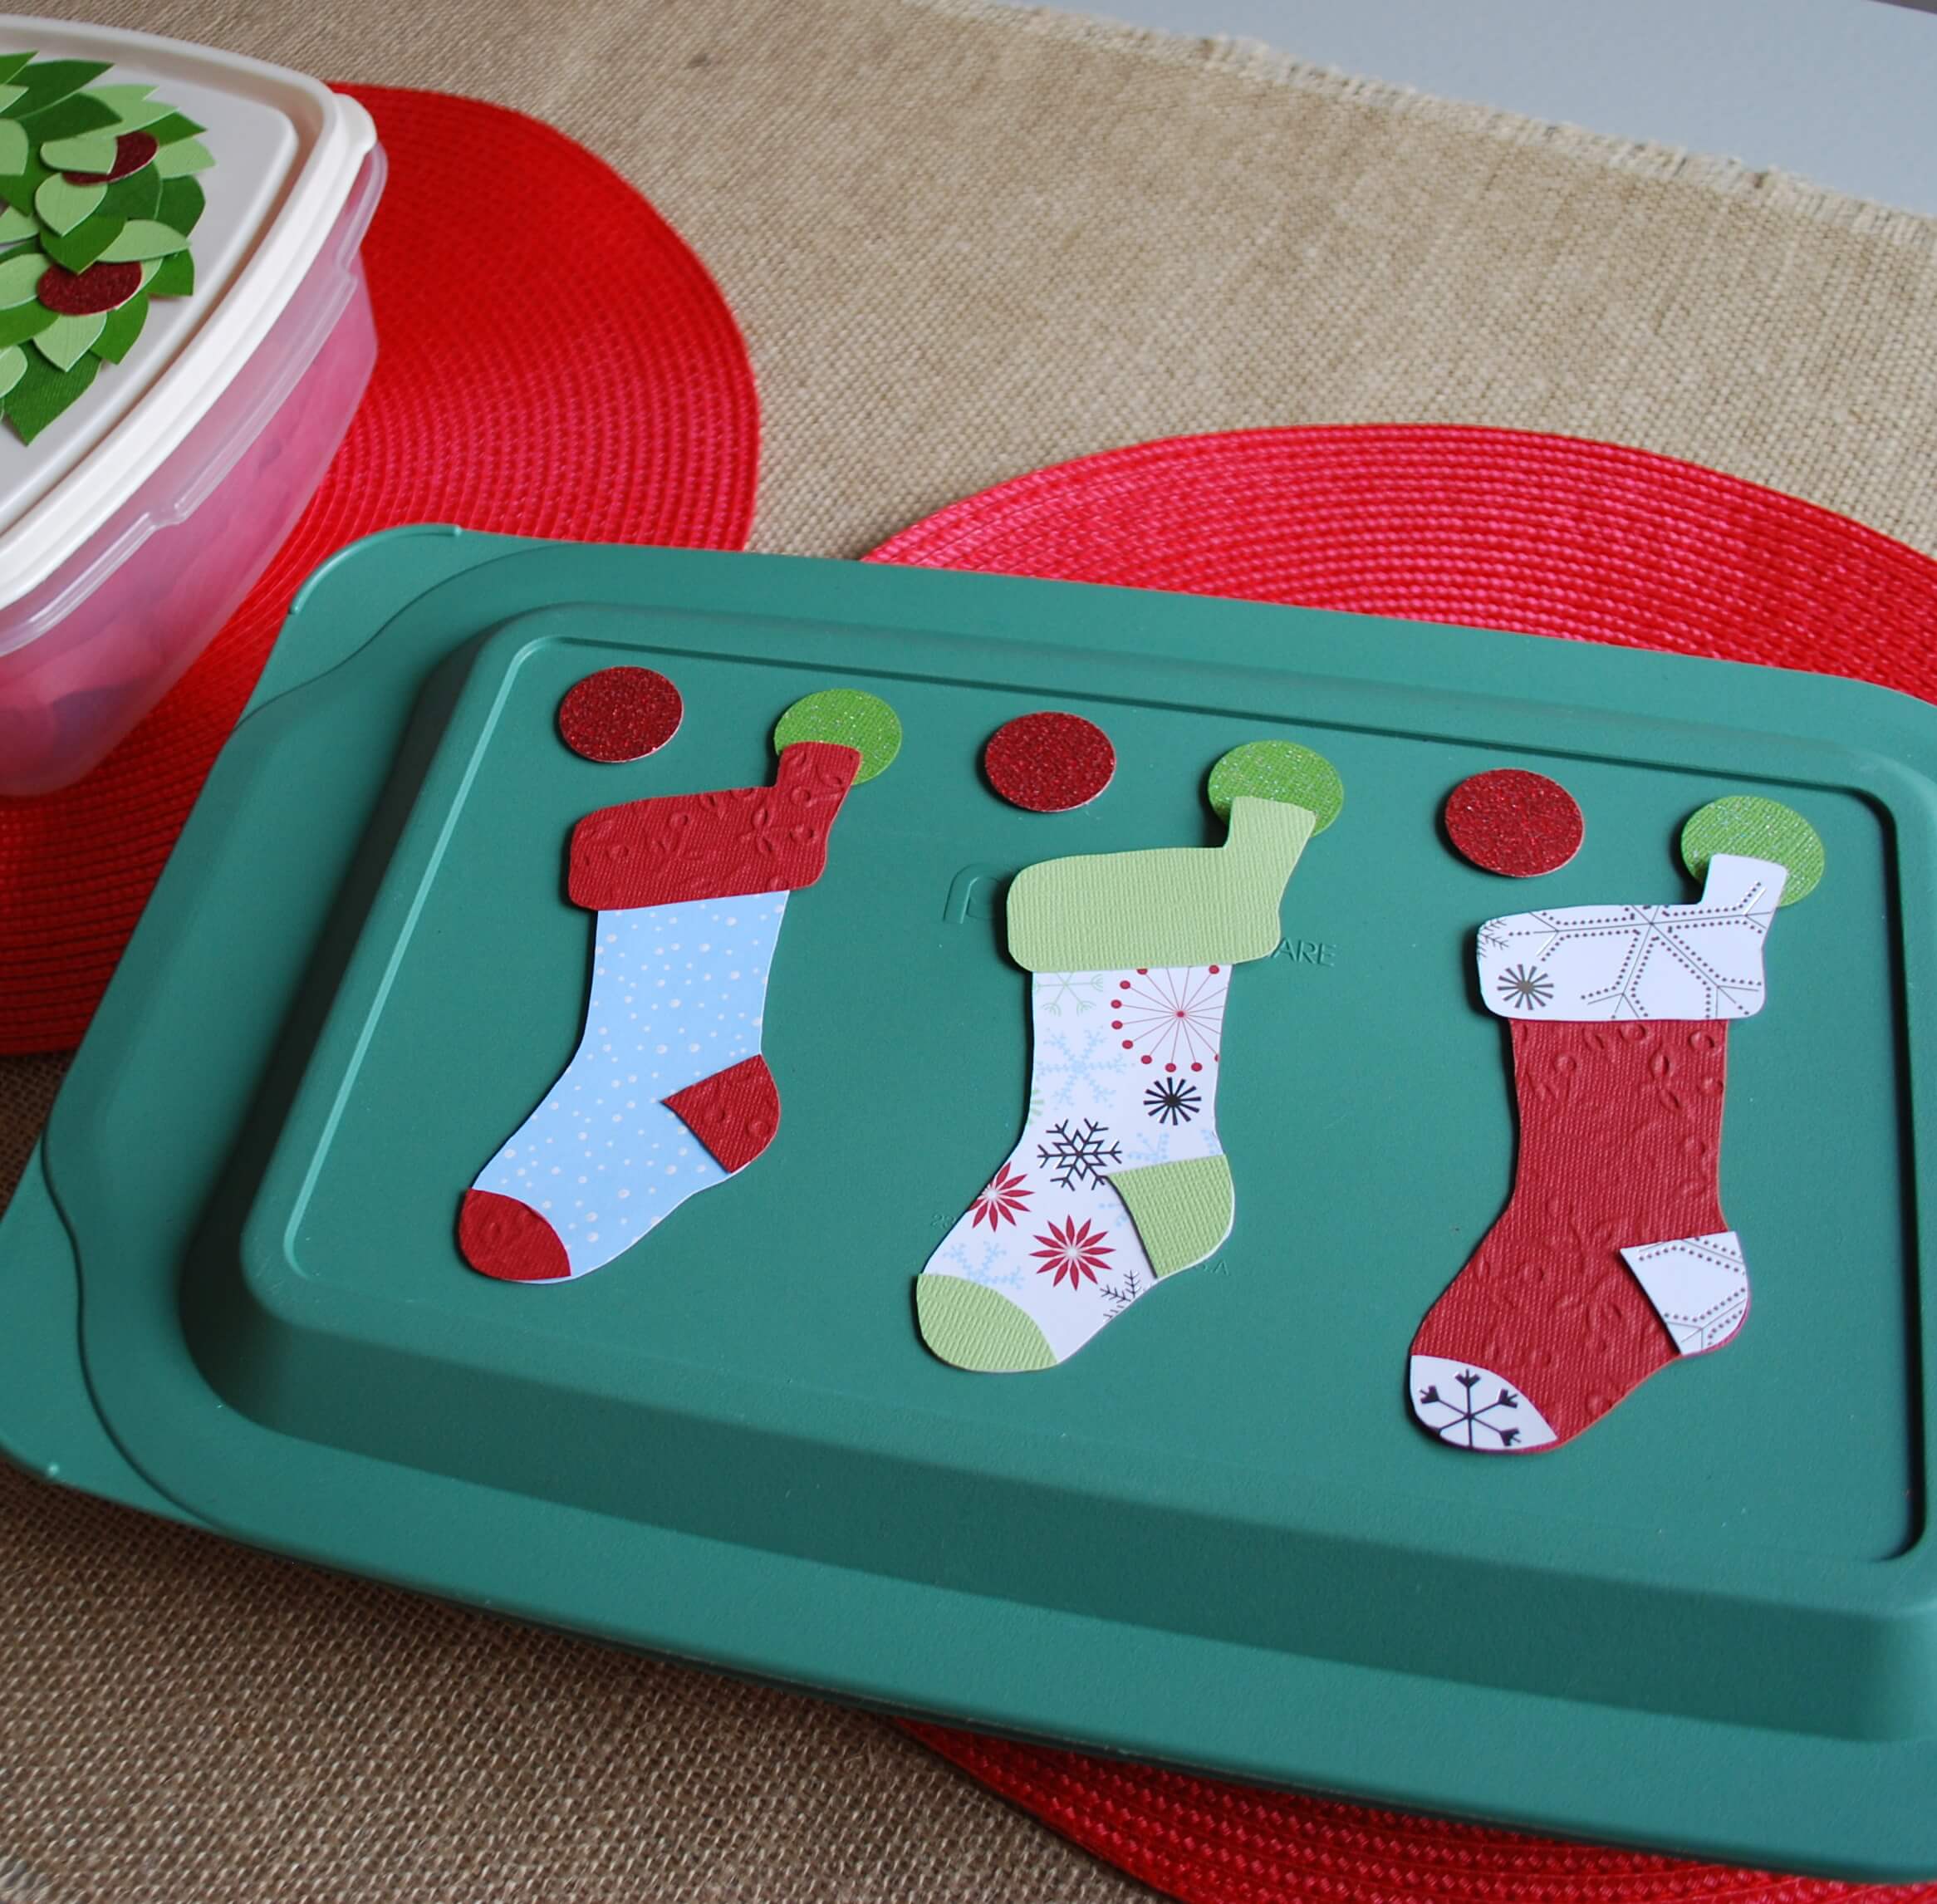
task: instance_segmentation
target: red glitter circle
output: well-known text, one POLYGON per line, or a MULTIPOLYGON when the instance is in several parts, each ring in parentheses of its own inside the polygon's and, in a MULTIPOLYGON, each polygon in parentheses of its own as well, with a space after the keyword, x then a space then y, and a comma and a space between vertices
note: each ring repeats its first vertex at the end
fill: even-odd
POLYGON ((993 789, 1013 805, 1035 812, 1059 812, 1081 807, 1096 798, 1109 784, 1116 768, 1115 748, 1103 729, 1083 718, 1064 712, 1042 710, 1007 721, 988 742, 983 758, 984 770, 993 789))
POLYGON ((683 700, 674 682, 656 670, 641 667, 616 666, 596 671, 577 682, 563 698, 557 713, 557 729, 568 748, 585 758, 601 763, 619 763, 642 758, 664 746, 678 730, 683 714, 683 700))
POLYGON ((1450 842, 1464 857, 1483 870, 1511 877, 1527 877, 1552 872, 1572 860, 1583 842, 1584 822, 1579 805, 1564 787, 1547 776, 1518 769, 1496 769, 1476 774, 1462 782, 1448 797, 1443 817, 1450 842))
POLYGON ((45 308, 61 315, 82 316, 107 312, 124 304, 140 289, 142 266, 136 263, 96 263, 79 273, 73 272, 56 263, 50 263, 39 279, 35 291, 39 302, 45 308))
POLYGON ((117 136, 115 155, 110 170, 103 172, 67 171, 63 174, 68 182, 78 184, 110 184, 141 169, 154 159, 159 149, 158 140, 149 132, 138 130, 117 136))

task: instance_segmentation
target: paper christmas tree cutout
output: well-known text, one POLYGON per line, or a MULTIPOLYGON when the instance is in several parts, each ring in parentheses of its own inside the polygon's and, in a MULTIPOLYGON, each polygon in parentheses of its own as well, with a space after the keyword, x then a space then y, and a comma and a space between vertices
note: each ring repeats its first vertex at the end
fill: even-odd
POLYGON ((31 52, 0 53, 0 409, 22 443, 30 442, 86 392, 103 365, 119 363, 140 336, 154 297, 189 296, 195 287, 189 239, 205 207, 195 174, 214 163, 199 136, 204 129, 154 96, 150 86, 96 84, 110 69, 105 62, 41 58, 31 52))

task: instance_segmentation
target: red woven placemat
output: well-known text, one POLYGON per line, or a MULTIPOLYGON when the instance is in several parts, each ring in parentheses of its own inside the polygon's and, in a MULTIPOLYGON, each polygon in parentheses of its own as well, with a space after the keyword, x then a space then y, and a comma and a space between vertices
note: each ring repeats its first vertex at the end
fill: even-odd
MULTIPOLYGON (((1937 563, 1853 523, 1764 488, 1638 451, 1563 439, 1486 429, 1379 426, 1263 430, 1141 444, 1032 474, 960 503, 897 536, 869 559, 1228 596, 1597 640, 1859 676, 1928 697, 1937 694, 1937 563)), ((1067 1837, 1187 1904, 1643 1904, 1643 1901, 1754 1899, 1763 1904, 1828 1904, 1828 1900, 1937 1900, 1937 1886, 1856 1887, 1583 1847, 1227 1784, 919 1724, 913 1735, 1067 1837)))
POLYGON ((1735 478, 1640 451, 1530 433, 1445 427, 1356 426, 1248 431, 1144 444, 1033 473, 953 505, 887 542, 868 559, 1256 599, 1592 640, 1856 676, 1929 697, 1937 694, 1937 562, 1844 518, 1735 478))
POLYGON ((323 557, 349 540, 405 521, 441 521, 479 530, 566 538, 717 547, 743 547, 753 511, 758 461, 758 411, 750 362, 733 315, 703 264, 642 196, 600 159, 549 126, 499 106, 428 92, 348 86, 375 116, 391 173, 363 251, 379 334, 379 361, 360 411, 312 503, 258 585, 194 667, 102 766, 69 790, 29 800, 0 800, 0 1053, 61 1049, 77 1043, 200 785, 256 680, 296 586, 323 557), (560 277, 566 249, 576 274, 560 277))

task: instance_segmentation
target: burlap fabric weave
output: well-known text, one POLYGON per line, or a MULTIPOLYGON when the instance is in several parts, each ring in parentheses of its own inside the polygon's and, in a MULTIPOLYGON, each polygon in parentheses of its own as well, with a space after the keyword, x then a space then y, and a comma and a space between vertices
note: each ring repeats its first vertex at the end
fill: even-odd
MULTIPOLYGON (((1251 47, 1167 40, 949 0, 572 0, 375 7, 363 0, 91 0, 73 12, 249 52, 329 76, 473 92, 552 119, 633 178, 699 250, 742 317, 763 387, 767 458, 755 547, 849 557, 952 498, 1040 464, 1167 433, 1307 421, 1449 420, 1556 430, 1639 444, 1778 486, 1937 553, 1937 224, 1715 161, 1605 140, 1325 75, 1251 47)), ((1057 1904, 1145 1896, 865 1716, 595 1648, 279 1563, 0 1472, 0 1901, 288 1901, 967 1900, 1057 1904)), ((53 1060, 0 1063, 0 1195, 10 1189, 58 1080, 53 1060)))

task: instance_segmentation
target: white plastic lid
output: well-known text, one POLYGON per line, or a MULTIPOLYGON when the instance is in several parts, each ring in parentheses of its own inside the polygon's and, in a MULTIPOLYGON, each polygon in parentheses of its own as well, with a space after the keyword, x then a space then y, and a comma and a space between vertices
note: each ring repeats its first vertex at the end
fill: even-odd
POLYGON ((0 14, 0 52, 112 62, 95 85, 149 84, 158 96, 202 125, 215 164, 196 175, 207 199, 194 240, 196 286, 192 296, 155 300, 139 340, 120 365, 105 366, 84 397, 27 444, 0 425, 0 610, 37 588, 73 556, 179 446, 249 358, 304 279, 346 200, 375 135, 362 106, 305 76, 238 56, 146 34, 0 14))

